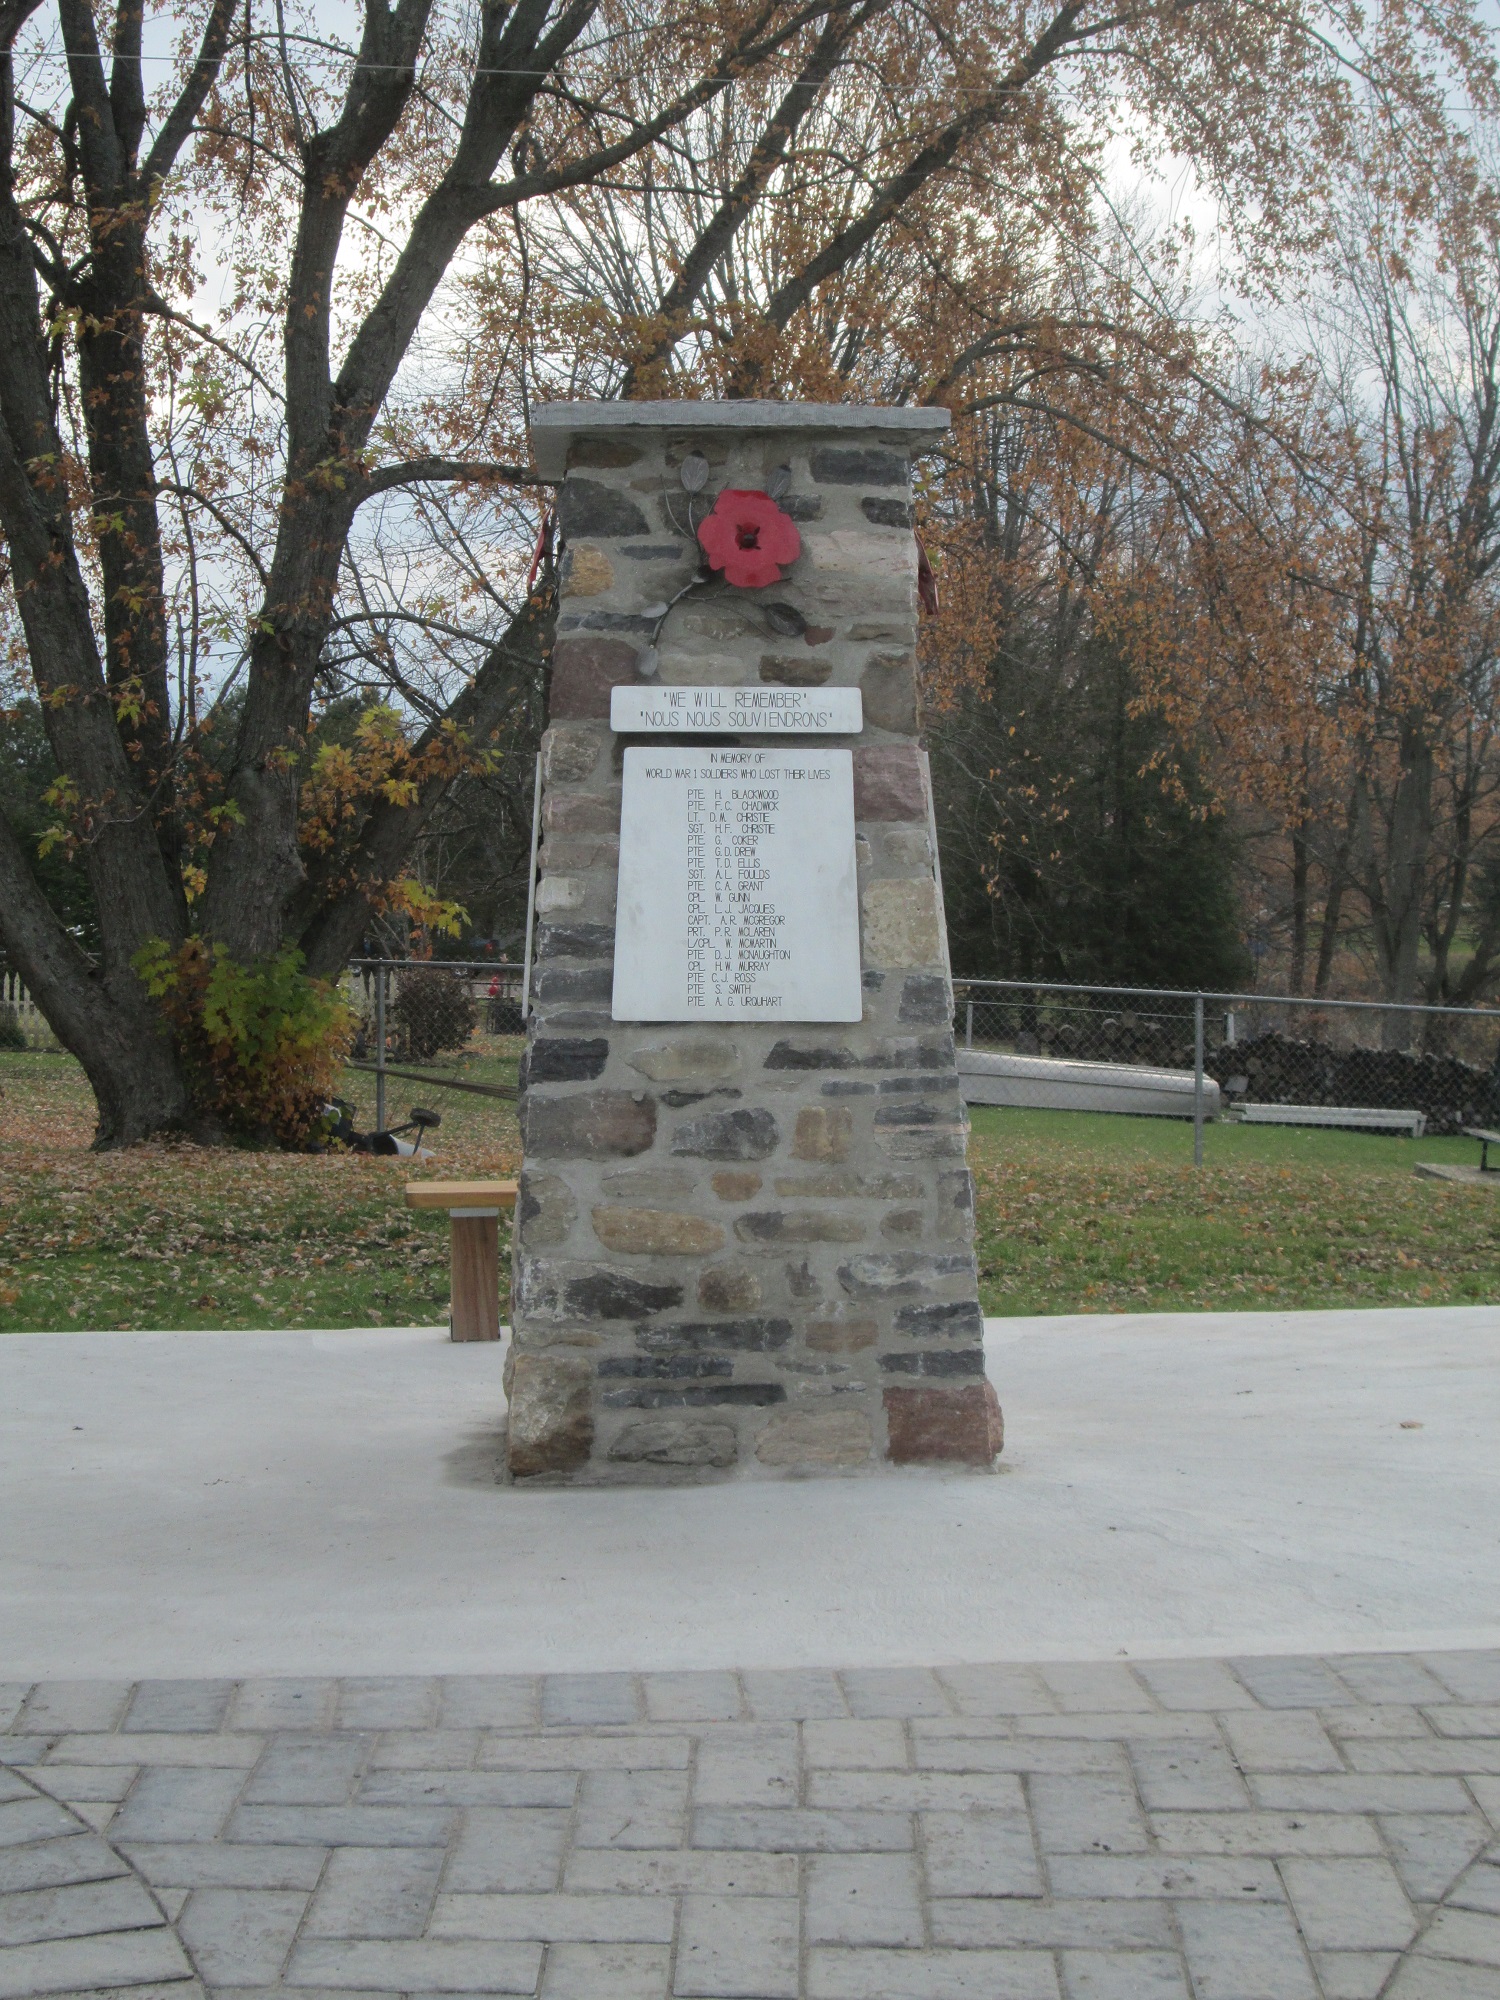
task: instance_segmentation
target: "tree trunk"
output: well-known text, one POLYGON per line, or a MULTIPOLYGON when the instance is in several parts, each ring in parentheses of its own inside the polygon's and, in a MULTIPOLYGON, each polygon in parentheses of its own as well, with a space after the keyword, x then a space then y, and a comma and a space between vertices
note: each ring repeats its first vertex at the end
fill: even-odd
MULTIPOLYGON (((1435 757, 1419 721, 1409 721, 1403 729, 1401 767, 1391 808, 1386 861, 1385 921, 1375 926, 1387 1000, 1408 1004, 1417 1001, 1426 880, 1430 848, 1435 757)), ((1383 1018, 1382 1040, 1386 1048, 1404 1048, 1410 1043, 1414 1016, 1394 1010, 1383 1018)))
POLYGON ((1290 974, 1290 989, 1298 996, 1304 992, 1309 926, 1308 896, 1309 882, 1309 852, 1305 824, 1298 824, 1291 832, 1292 858, 1292 946, 1290 974))
POLYGON ((153 1002, 132 973, 118 983, 90 964, 43 898, 8 821, 0 814, 0 929, 9 955, 56 1036, 83 1067, 95 1095, 99 1113, 94 1145, 99 1148, 130 1144, 164 1132, 200 1131, 176 1054, 153 1002))

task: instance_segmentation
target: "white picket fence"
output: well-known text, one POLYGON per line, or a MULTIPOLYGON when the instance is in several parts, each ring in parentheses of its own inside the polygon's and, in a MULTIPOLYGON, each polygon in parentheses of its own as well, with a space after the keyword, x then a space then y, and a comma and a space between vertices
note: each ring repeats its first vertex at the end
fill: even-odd
POLYGON ((16 972, 0 970, 0 1023, 14 1022, 20 1029, 28 1048, 40 1050, 57 1050, 61 1046, 16 972))

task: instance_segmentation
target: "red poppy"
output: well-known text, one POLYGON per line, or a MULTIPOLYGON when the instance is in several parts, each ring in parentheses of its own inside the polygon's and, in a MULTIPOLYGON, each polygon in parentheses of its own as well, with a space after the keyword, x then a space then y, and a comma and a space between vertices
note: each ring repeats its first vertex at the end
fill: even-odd
POLYGON ((698 528, 698 538, 711 569, 721 570, 727 583, 735 587, 758 588, 780 581, 783 567, 796 561, 800 553, 800 536, 790 517, 763 491, 727 489, 719 494, 713 510, 698 528))

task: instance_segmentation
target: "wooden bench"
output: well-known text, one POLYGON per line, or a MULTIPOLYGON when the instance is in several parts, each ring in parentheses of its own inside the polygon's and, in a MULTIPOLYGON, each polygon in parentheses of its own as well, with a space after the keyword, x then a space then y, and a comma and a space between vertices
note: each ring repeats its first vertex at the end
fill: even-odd
POLYGON ((1473 1138, 1481 1143, 1480 1172, 1500 1172, 1500 1169, 1490 1169, 1488 1163, 1488 1150, 1491 1145, 1500 1146, 1500 1132, 1486 1128, 1462 1128, 1463 1136, 1473 1138))
POLYGON ((514 1209, 518 1184, 513 1181, 449 1181, 428 1180, 405 1184, 406 1205, 415 1209, 444 1209, 449 1213, 451 1272, 450 1331, 453 1341, 495 1341, 499 1336, 498 1216, 501 1209, 514 1209))

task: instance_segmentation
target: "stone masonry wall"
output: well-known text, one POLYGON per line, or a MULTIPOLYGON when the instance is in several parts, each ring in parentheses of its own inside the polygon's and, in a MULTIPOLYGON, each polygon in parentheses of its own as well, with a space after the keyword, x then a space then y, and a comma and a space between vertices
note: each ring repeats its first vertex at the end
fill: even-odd
POLYGON ((533 1018, 523 1077, 524 1170, 515 1234, 508 1465, 514 1479, 630 1483, 938 1463, 988 1467, 1000 1445, 999 1411, 983 1372, 964 1112, 958 1088, 914 676, 916 554, 906 448, 840 432, 835 408, 826 434, 717 432, 710 406, 683 405, 680 429, 585 432, 574 441, 560 501, 563 583, 543 765, 543 827, 533 1018), (659 606, 690 579, 699 563, 678 468, 692 449, 709 459, 708 503, 722 486, 765 488, 783 463, 794 475, 783 505, 799 524, 804 553, 781 584, 753 593, 716 586, 673 609, 659 644, 662 683, 851 684, 864 690, 862 736, 816 740, 853 749, 865 999, 862 1023, 621 1024, 610 1019, 623 740, 608 728, 610 688, 633 682, 659 606), (793 606, 807 623, 800 637, 778 635, 764 617, 764 601, 793 606))

